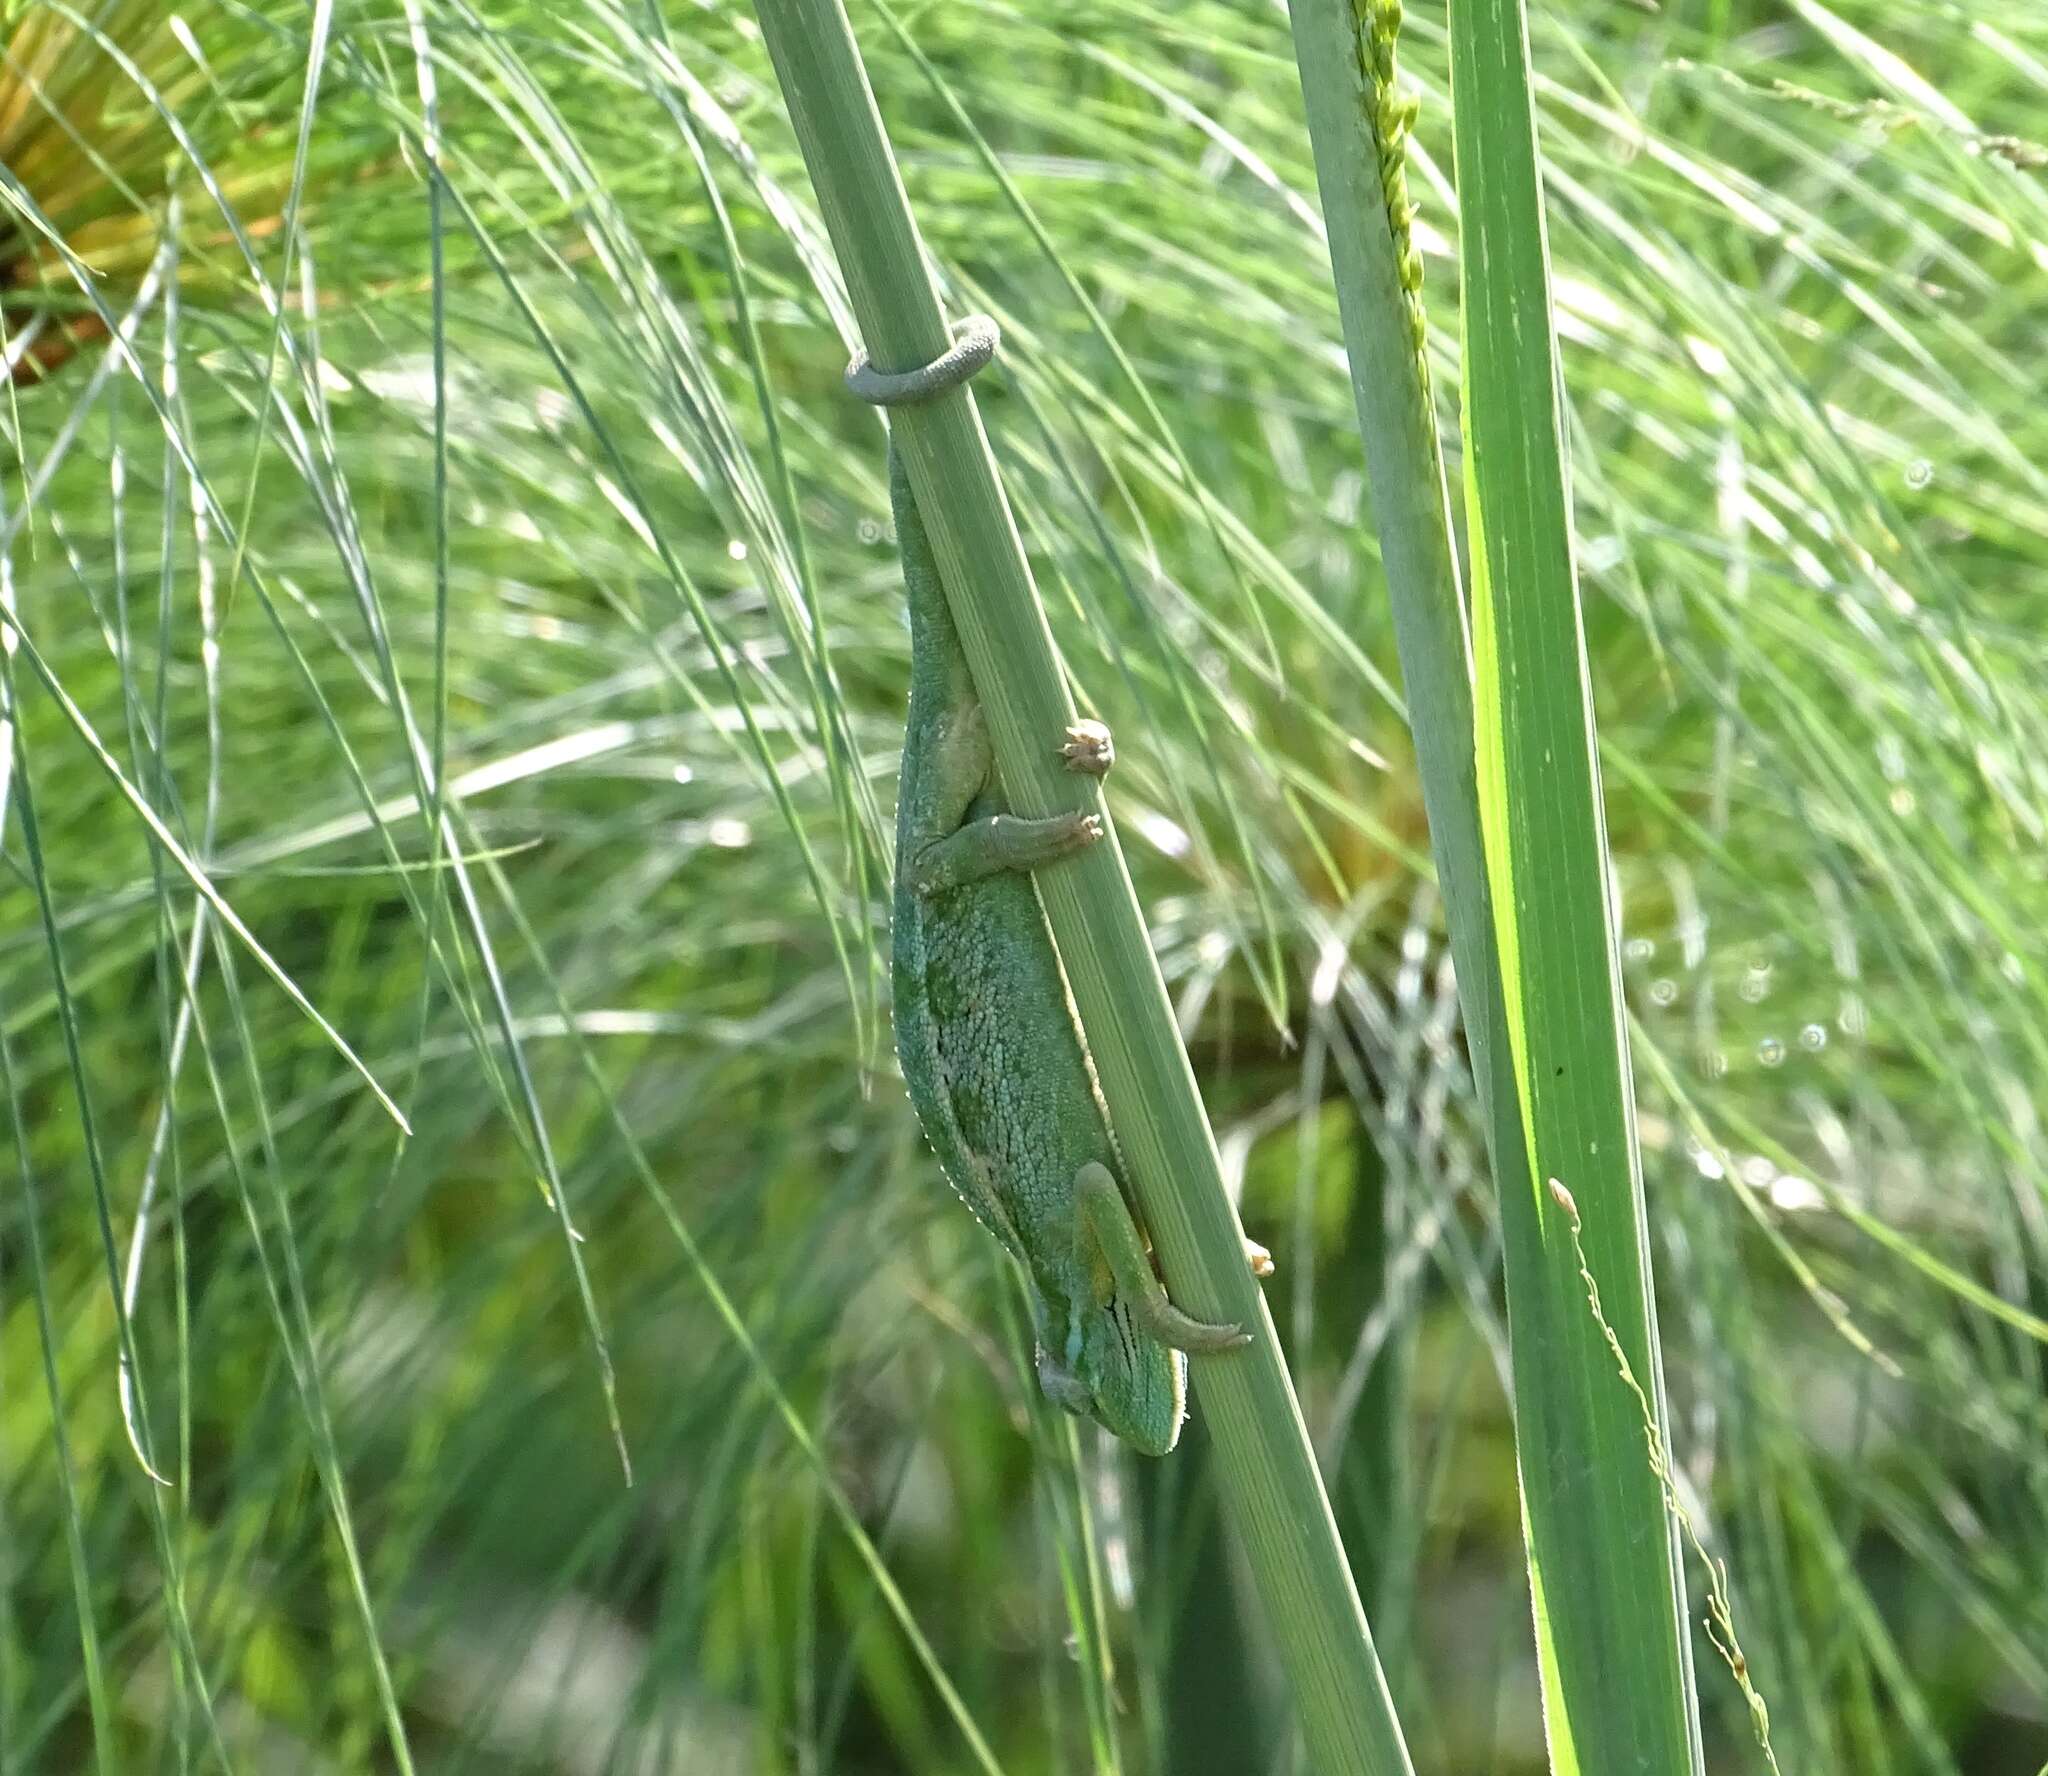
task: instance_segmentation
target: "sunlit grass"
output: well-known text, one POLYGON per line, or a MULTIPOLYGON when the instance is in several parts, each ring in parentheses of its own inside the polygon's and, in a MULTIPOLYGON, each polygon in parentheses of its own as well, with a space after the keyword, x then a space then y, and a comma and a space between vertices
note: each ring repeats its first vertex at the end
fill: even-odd
MULTIPOLYGON (((91 1768, 94 1705, 79 1624, 96 1635, 108 1768, 206 1767, 209 1706, 238 1769, 393 1767, 370 1645, 381 1645, 416 1768, 961 1770, 961 1737, 652 1202, 626 1133, 803 1418, 1003 1768, 1256 1768, 1285 1722, 1256 1696, 1257 1618, 1223 1558, 1197 1561, 1211 1519, 1199 1445, 1139 1474, 1048 1416, 1031 1388, 1021 1315, 917 1139, 885 1057, 882 819, 891 805, 905 645, 877 451, 842 400, 843 302, 747 9, 341 7, 310 112, 308 172, 290 179, 318 8, 191 8, 204 71, 144 5, 78 10, 127 49, 72 47, 102 159, 121 172, 36 178, 9 136, 9 338, 72 338, 4 401, 5 592, 58 682, 250 933, 389 1091, 408 1142, 331 1042, 208 916, 19 653, 0 1022, 26 1137, 43 1268, 31 1262, 26 1189, 0 1192, 0 1768, 91 1768), (130 1453, 118 1388, 120 1275, 145 1177, 157 1202, 133 1323, 152 1450, 170 1488, 149 1488, 130 1453), (61 1007, 24 840, 24 765, 71 999, 61 1007), (601 1387, 600 1332, 635 1484, 624 1484, 601 1387), (38 1319, 47 1317, 66 1442, 53 1437, 38 1319), (176 1572, 198 1656, 180 1663, 167 1575, 176 1572), (683 131, 693 131, 731 221, 728 248, 683 131), (86 1130, 104 1160, 111 1252, 101 1240, 86 1130), (435 277, 430 141, 446 171, 435 277), (104 305, 152 390, 110 356, 104 305)), ((2033 1744, 2047 1672, 2040 1349, 2044 175, 1998 139, 2038 140, 2048 26, 2024 0, 1969 11, 1846 3, 1538 14, 1534 47, 1595 706, 1600 719, 1679 1481, 1711 1550, 1729 1561, 1745 1646, 1787 1770, 1950 1771, 2033 1744)), ((1057 638, 1088 701, 1119 731, 1117 816, 1227 1160, 1274 1247, 1271 1291, 1421 1769, 1540 1767, 1510 1445, 1498 1250, 1461 1057, 1284 20, 1226 6, 923 9, 904 25, 987 139, 1058 266, 886 26, 854 9, 921 224, 963 306, 998 314, 1006 357, 982 394, 1057 638), (1177 443, 1130 395, 1083 288, 1177 443)), ((1402 39, 1423 102, 1412 187, 1441 400, 1458 385, 1442 15, 1412 14, 1402 39)), ((8 11, 8 128, 45 133, 20 73, 53 7, 8 11)), ((1748 1722, 1701 1656, 1711 1762, 1742 1768, 1748 1722)))

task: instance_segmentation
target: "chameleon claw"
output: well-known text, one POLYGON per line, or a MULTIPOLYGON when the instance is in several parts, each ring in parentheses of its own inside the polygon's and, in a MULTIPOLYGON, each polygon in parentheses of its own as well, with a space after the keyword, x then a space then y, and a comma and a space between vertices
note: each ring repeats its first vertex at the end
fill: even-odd
POLYGON ((1113 738, 1107 726, 1093 719, 1081 719, 1067 726, 1059 755, 1069 770, 1101 778, 1113 767, 1115 757, 1113 738))
POLYGON ((1252 1333, 1235 1323, 1215 1323, 1197 1319, 1173 1304, 1153 1270, 1150 1255, 1113 1174, 1097 1161, 1083 1165, 1075 1179, 1075 1199, 1080 1212, 1077 1234, 1084 1267, 1093 1272, 1098 1255, 1121 1307, 1138 1327, 1168 1348, 1194 1352, 1216 1352, 1251 1344, 1252 1333))
MULTIPOLYGON (((1237 1324, 1215 1323, 1194 1319, 1162 1297, 1140 1319, 1149 1319, 1149 1330, 1171 1347, 1198 1353, 1239 1348, 1252 1342, 1252 1334, 1237 1324)), ((1247 1263, 1254 1277, 1264 1278, 1273 1274, 1275 1266, 1269 1249, 1248 1237, 1243 1241, 1247 1263)))
POLYGON ((1169 1305, 1164 1313, 1140 1310, 1135 1316, 1144 1327, 1169 1348, 1200 1354, 1240 1348, 1252 1343, 1252 1335, 1237 1324, 1207 1322, 1196 1319, 1169 1305))

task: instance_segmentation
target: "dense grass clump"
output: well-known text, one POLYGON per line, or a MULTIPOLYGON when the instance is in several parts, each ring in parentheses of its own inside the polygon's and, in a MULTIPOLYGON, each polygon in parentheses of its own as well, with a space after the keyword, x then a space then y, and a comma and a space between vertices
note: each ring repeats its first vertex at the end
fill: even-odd
MULTIPOLYGON (((1253 1592, 1219 1523, 1200 1420, 1169 1464, 1132 1463, 1042 1405, 1015 1286, 920 1144, 888 1055, 883 884, 907 651, 874 422, 837 384, 855 329, 751 11, 727 6, 37 4, 0 11, 6 727, 0 919, 0 1771, 1286 1768, 1289 1725, 1253 1592)), ((1567 446, 1678 1495, 1717 1561, 1787 1771, 2034 1773, 2048 1756, 2042 1364, 2048 670, 2036 607, 2048 521, 2038 330, 2048 295, 2048 23, 2029 0, 1558 7, 1531 25, 1567 446)), ((1243 1219, 1281 1262, 1267 1292, 1418 1770, 1544 1767, 1509 1402, 1500 1225, 1465 1057, 1287 21, 1267 8, 945 6, 853 20, 949 308, 995 313, 1006 352, 977 392, 1065 667, 1121 741, 1111 805, 1243 1219)), ((1435 414, 1460 484, 1458 287, 1445 17, 1418 7, 1400 36, 1435 414)), ((1722 1660, 1694 1634, 1710 1768, 1751 1768, 1751 1717, 1722 1660)))

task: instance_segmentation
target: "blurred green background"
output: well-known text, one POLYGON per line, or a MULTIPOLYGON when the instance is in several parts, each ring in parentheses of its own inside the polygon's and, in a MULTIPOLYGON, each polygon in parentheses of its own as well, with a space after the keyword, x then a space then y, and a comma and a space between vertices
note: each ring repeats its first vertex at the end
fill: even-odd
MULTIPOLYGON (((955 1772, 974 1765, 832 1502, 850 1505, 1005 1771, 1290 1769, 1286 1701, 1207 1482, 1199 1419, 1169 1462, 1132 1459, 1041 1402, 1016 1280, 948 1191, 908 1112, 888 1040, 884 883, 908 651, 874 415, 841 394, 848 314, 750 12, 708 4, 49 0, 0 8, 0 306, 13 382, 0 404, 8 793, 0 842, 0 1076, 14 1148, 0 1193, 0 1771, 955 1772), (345 1059, 338 1034, 405 1112, 408 1140, 345 1059)), ((2048 869, 2048 371, 2048 17, 2035 0, 1567 0, 1533 17, 1580 540, 1680 1490, 1718 1560, 1785 1770, 2033 1776, 2048 1760, 2048 1268, 2048 869)), ((1065 660, 1120 744, 1112 802, 1248 1229, 1276 1252, 1271 1300, 1419 1769, 1514 1774, 1542 1768, 1492 1211, 1443 945, 1283 13, 1269 4, 928 4, 900 16, 1030 207, 1021 214, 876 8, 852 4, 874 85, 952 307, 1000 317, 1003 363, 976 386, 1065 660), (1170 432, 1135 399, 1068 283, 1100 307, 1170 432)), ((1421 6, 1403 31, 1437 395, 1454 467, 1457 327, 1442 8, 1421 6)), ((1733 1679, 1699 1636, 1710 1769, 1760 1768, 1733 1679)))

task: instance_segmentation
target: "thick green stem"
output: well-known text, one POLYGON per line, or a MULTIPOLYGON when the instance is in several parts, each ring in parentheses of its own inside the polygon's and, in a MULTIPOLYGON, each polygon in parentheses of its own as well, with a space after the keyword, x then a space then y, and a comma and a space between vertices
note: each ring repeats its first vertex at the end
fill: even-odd
MULTIPOLYGON (((1245 1263, 1241 1231, 1221 1178, 1217 1154, 1127 870, 1113 838, 1037 879, 1135 1189, 1174 1301, 1200 1319, 1237 1321, 1256 1334, 1247 1348, 1189 1360, 1197 1401, 1214 1440, 1222 1491, 1259 1581, 1296 1697, 1312 1767, 1328 1776, 1408 1771, 1408 1759, 1263 1299, 1245 1263)), ((1059 766, 1057 743, 1075 713, 974 401, 964 388, 898 413, 893 427, 938 559, 986 713, 1005 792, 1017 813, 1041 816, 1073 808, 1105 814, 1097 787, 1059 766)), ((905 370, 936 359, 950 339, 864 70, 839 0, 757 0, 757 11, 872 361, 883 370, 905 370)))
POLYGON ((1410 110, 1389 88, 1399 0, 1292 0, 1292 23, 1421 778, 1500 1206, 1521 1485, 1553 1770, 1695 1772, 1699 1753, 1675 1544, 1638 1400, 1661 1399, 1640 1175, 1618 994, 1589 687, 1577 606, 1526 54, 1518 0, 1452 0, 1453 61, 1466 319, 1466 465, 1477 615, 1468 634, 1413 300, 1418 281, 1396 158, 1410 110), (1547 1182, 1556 1177, 1587 1207, 1587 1263, 1609 1308, 1603 1325, 1547 1182), (1650 1389, 1632 1394, 1614 1351, 1650 1389))

